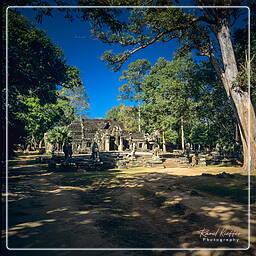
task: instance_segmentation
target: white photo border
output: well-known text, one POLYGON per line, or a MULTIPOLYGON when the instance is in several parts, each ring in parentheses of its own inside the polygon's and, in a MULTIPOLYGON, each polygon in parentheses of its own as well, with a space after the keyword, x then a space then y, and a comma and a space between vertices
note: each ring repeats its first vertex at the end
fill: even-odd
MULTIPOLYGON (((194 248, 12 248, 8 247, 8 9, 29 9, 34 8, 38 9, 40 8, 47 9, 45 8, 59 9, 70 8, 70 9, 99 8, 106 8, 110 9, 117 8, 121 9, 124 8, 158 8, 156 9, 168 8, 187 9, 192 8, 196 9, 211 8, 233 8, 248 9, 248 96, 250 100, 250 75, 251 71, 250 62, 251 57, 250 44, 250 8, 247 6, 8 6, 6 9, 6 72, 6 181, 6 197, 5 195, 6 202, 5 206, 6 208, 6 247, 8 250, 17 251, 27 250, 28 251, 45 251, 49 250, 54 251, 80 251, 123 251, 125 250, 130 251, 134 250, 141 251, 162 251, 166 250, 182 251, 207 250, 211 251, 216 250, 223 251, 221 250, 226 250, 230 251, 233 250, 237 251, 242 250, 246 250, 250 249, 250 237, 251 233, 250 224, 251 219, 250 218, 250 181, 251 165, 250 146, 251 142, 249 138, 248 152, 249 164, 247 172, 248 172, 248 247, 244 248, 206 248, 202 247, 194 248)), ((248 133, 250 136, 250 102, 248 99, 248 133)))

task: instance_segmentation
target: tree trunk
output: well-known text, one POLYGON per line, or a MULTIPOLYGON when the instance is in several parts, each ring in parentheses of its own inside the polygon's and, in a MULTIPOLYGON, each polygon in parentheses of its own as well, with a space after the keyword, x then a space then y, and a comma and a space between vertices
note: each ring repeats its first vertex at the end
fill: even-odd
POLYGON ((249 170, 253 170, 256 169, 256 121, 255 114, 248 92, 242 91, 238 84, 236 86, 236 78, 238 74, 238 70, 230 34, 230 30, 229 25, 224 23, 221 27, 217 33, 217 37, 220 45, 222 56, 223 63, 224 67, 224 72, 222 75, 222 81, 228 96, 231 100, 233 109, 234 110, 238 125, 243 148, 244 163, 244 167, 249 170))
POLYGON ((44 142, 44 138, 40 140, 39 145, 39 149, 42 149, 42 146, 44 142))
POLYGON ((185 151, 185 144, 184 129, 184 124, 183 115, 181 118, 181 141, 183 154, 185 151))
POLYGON ((163 130, 163 152, 166 153, 166 146, 165 137, 165 133, 163 130))
POLYGON ((141 131, 141 116, 140 103, 138 105, 138 127, 140 133, 141 131))
POLYGON ((239 131, 239 127, 237 123, 235 123, 235 140, 236 142, 240 142, 239 131))
POLYGON ((37 147, 37 143, 35 138, 33 135, 32 138, 30 142, 31 146, 32 148, 33 146, 33 151, 35 151, 37 147))

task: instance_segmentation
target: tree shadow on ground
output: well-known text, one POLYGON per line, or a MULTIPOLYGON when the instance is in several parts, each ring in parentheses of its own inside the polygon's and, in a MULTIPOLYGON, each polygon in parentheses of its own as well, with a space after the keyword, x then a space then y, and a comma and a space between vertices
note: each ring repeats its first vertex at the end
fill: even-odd
MULTIPOLYGON (((9 246, 13 248, 30 248, 41 247, 65 248, 69 247, 86 248, 191 248, 199 247, 204 248, 226 247, 233 248, 246 248, 248 226, 246 196, 242 191, 242 197, 231 195, 236 190, 247 191, 247 176, 237 175, 233 178, 219 179, 215 177, 191 176, 183 177, 166 173, 137 173, 126 171, 109 171, 94 173, 34 173, 30 172, 28 176, 10 179, 9 184, 10 199, 9 208, 9 246), (220 227, 237 230, 242 233, 239 237, 239 242, 203 242, 199 234, 199 229, 206 228, 212 231, 216 231, 220 227)), ((128 251, 118 255, 156 255, 160 252, 141 252, 137 251, 132 254, 128 251)), ((90 255, 109 255, 98 252, 91 252, 90 255)), ((12 175, 17 176, 21 175, 21 171, 14 171, 12 175)), ((195 251, 185 255, 197 255, 195 251)), ((171 255, 170 251, 161 253, 167 255, 171 255)), ((64 251, 57 255, 65 255, 64 251)), ((116 255, 112 251, 110 255, 116 255)))

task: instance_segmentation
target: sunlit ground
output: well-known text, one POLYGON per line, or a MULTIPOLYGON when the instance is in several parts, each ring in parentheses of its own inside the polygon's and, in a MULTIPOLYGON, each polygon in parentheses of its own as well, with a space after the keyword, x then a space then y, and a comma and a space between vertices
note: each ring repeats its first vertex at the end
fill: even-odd
MULTIPOLYGON (((102 172, 61 172, 55 173, 47 171, 47 164, 36 163, 35 159, 40 155, 21 155, 9 162, 9 192, 8 200, 9 220, 8 245, 12 248, 153 248, 224 248, 246 248, 248 244, 248 174, 239 167, 225 167, 215 166, 184 168, 146 168, 114 169, 102 172), (199 229, 206 228, 215 232, 219 227, 240 232, 239 241, 222 243, 202 241, 199 235, 199 229), (215 175, 223 172, 234 174, 234 177, 220 178, 215 175), (202 175, 202 173, 212 174, 212 176, 202 175)), ((255 172, 251 176, 251 202, 255 207, 255 172)), ((252 218, 251 223, 254 229, 255 222, 252 218)), ((120 255, 137 255, 134 251, 133 254, 117 254, 120 255)), ((195 252, 187 255, 200 255, 195 252)), ((254 235, 250 238, 255 241, 254 235)), ((229 255, 242 255, 233 253, 229 255)))

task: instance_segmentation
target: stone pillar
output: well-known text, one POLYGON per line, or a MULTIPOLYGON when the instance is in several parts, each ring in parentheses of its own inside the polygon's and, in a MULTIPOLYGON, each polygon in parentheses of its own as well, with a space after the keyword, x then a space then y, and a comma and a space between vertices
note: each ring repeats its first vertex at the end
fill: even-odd
POLYGON ((118 150, 119 148, 120 143, 119 140, 119 136, 116 135, 115 138, 115 150, 118 150))
POLYGON ((124 138, 120 137, 120 142, 118 147, 118 151, 123 151, 123 139, 124 138))
POLYGON ((110 148, 110 138, 111 137, 107 136, 105 138, 105 151, 109 152, 110 148))

